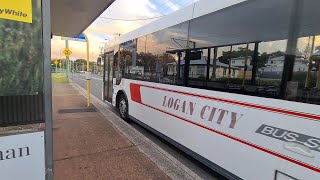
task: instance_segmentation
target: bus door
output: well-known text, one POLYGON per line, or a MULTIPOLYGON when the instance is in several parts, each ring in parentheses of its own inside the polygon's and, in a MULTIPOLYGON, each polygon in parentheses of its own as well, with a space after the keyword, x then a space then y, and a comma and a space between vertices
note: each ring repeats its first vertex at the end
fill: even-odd
POLYGON ((104 63, 104 74, 103 81, 104 79, 103 96, 104 100, 108 101, 108 102, 112 103, 113 85, 112 80, 113 82, 113 76, 114 72, 113 68, 114 62, 114 56, 113 52, 110 52, 105 54, 104 63))

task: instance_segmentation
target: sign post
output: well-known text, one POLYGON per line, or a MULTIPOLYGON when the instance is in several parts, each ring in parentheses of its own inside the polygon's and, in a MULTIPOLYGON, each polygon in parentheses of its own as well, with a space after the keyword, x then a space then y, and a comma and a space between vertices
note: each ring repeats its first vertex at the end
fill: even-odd
POLYGON ((56 65, 55 71, 57 74, 57 66, 59 62, 56 60, 54 61, 55 67, 56 65))
MULTIPOLYGON (((91 88, 90 82, 91 78, 90 67, 90 63, 89 44, 89 40, 86 34, 84 33, 81 34, 75 38, 66 37, 62 37, 62 41, 63 40, 69 41, 67 40, 75 41, 86 42, 86 46, 87 62, 86 81, 87 79, 87 105, 89 108, 90 104, 90 86, 91 88)), ((67 48, 62 52, 68 57, 67 55, 69 51, 68 52, 67 48)), ((70 56, 72 52, 70 50, 70 56)))

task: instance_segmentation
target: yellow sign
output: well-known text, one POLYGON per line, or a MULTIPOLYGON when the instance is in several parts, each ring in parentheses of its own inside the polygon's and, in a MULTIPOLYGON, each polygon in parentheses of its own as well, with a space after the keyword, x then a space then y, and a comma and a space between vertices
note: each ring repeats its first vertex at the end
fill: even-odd
POLYGON ((32 23, 32 0, 0 0, 0 18, 5 19, 18 21, 23 22, 32 23))
POLYGON ((55 66, 56 65, 59 63, 56 59, 54 62, 55 66))
POLYGON ((72 53, 72 51, 70 49, 66 48, 66 49, 62 51, 68 58, 72 53))

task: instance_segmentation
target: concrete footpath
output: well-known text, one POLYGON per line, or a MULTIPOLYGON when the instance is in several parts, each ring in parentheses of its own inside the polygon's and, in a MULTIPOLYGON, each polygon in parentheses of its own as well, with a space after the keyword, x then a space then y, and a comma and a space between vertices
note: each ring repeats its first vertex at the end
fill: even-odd
POLYGON ((54 158, 54 175, 56 180, 81 180, 130 179, 170 179, 168 175, 165 173, 153 162, 133 143, 120 132, 97 108, 93 107, 88 110, 97 112, 87 112, 85 97, 69 83, 53 83, 53 116, 54 158))

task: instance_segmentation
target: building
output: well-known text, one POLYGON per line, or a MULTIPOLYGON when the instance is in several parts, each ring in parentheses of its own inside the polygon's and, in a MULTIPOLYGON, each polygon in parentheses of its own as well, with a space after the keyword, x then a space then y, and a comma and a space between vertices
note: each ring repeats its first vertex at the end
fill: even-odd
MULTIPOLYGON (((277 57, 269 58, 266 64, 265 63, 265 67, 260 68, 259 70, 261 73, 266 72, 273 72, 278 73, 283 71, 284 61, 285 57, 283 56, 279 56, 277 57)), ((304 72, 308 71, 308 62, 304 59, 300 57, 297 57, 295 60, 294 68, 294 72, 304 72)))
MULTIPOLYGON (((189 77, 193 79, 197 79, 206 78, 207 70, 207 57, 203 56, 201 57, 203 58, 196 60, 192 60, 190 61, 189 72, 189 77)), ((210 69, 209 73, 210 77, 216 76, 215 77, 215 79, 218 79, 227 78, 229 73, 229 65, 216 61, 215 67, 214 69, 213 60, 211 60, 210 63, 210 69), (213 73, 213 72, 215 68, 215 73, 213 73)), ((177 63, 173 62, 174 63, 168 63, 167 75, 172 76, 177 74, 177 63)), ((242 76, 240 76, 242 69, 238 67, 236 67, 231 65, 230 68, 231 74, 230 72, 230 77, 233 78, 237 78, 242 76)), ((180 73, 182 73, 185 62, 184 60, 181 60, 180 65, 181 66, 180 73)))
POLYGON ((231 65, 237 67, 244 67, 245 65, 246 60, 247 62, 246 64, 248 68, 251 64, 252 58, 251 56, 246 57, 248 58, 244 57, 231 58, 231 65))

